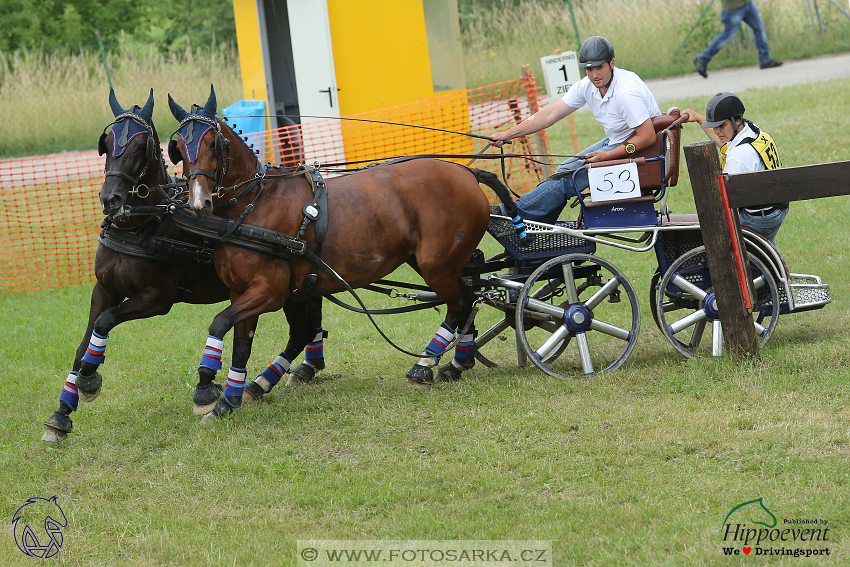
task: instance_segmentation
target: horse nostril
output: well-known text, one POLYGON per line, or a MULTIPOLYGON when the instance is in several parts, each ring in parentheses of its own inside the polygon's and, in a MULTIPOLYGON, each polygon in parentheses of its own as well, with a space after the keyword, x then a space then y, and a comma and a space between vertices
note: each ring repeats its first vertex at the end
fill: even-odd
POLYGON ((103 202, 104 209, 112 212, 116 212, 122 209, 123 205, 123 200, 119 195, 115 195, 103 202))

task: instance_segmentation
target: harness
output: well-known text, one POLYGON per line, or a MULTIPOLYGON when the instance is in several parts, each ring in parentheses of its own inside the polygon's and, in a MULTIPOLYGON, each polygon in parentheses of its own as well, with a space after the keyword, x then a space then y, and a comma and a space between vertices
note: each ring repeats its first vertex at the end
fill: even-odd
POLYGON ((127 255, 151 260, 166 261, 177 263, 193 262, 199 264, 207 264, 212 261, 213 249, 207 246, 191 244, 151 234, 162 220, 162 216, 153 214, 141 226, 130 228, 123 228, 113 225, 107 217, 101 222, 101 232, 98 238, 98 243, 116 252, 127 255))
MULTIPOLYGON (((133 177, 121 171, 113 170, 105 170, 105 177, 115 176, 123 179, 131 183, 132 187, 127 193, 145 199, 151 191, 145 184, 139 184, 140 180, 145 176, 151 163, 158 160, 157 149, 152 126, 132 110, 139 108, 134 105, 133 109, 116 116, 114 121, 105 127, 99 139, 98 148, 100 153, 105 153, 109 151, 106 145, 106 130, 125 119, 132 120, 144 128, 148 134, 146 146, 146 159, 145 164, 138 176, 133 177), (144 194, 141 193, 144 187, 144 194)), ((116 141, 119 147, 124 148, 129 142, 129 124, 123 128, 122 133, 116 141)), ((165 177, 168 177, 164 162, 159 160, 165 177)))
MULTIPOLYGON (((254 208, 263 192, 265 182, 265 178, 255 178, 236 196, 220 207, 225 208, 233 205, 257 184, 261 185, 258 194, 236 219, 213 215, 205 219, 199 219, 181 208, 174 212, 174 220, 178 227, 187 232, 220 242, 227 242, 245 248, 265 253, 284 260, 290 260, 293 254, 307 256, 311 259, 319 260, 319 256, 328 226, 326 185, 318 169, 308 165, 304 166, 306 175, 313 187, 314 199, 303 206, 305 218, 296 237, 264 227, 244 222, 245 218, 254 208), (302 238, 310 222, 316 222, 317 249, 314 254, 307 249, 307 244, 302 238)), ((313 269, 299 290, 295 290, 299 299, 305 299, 316 287, 318 277, 314 260, 313 269)))

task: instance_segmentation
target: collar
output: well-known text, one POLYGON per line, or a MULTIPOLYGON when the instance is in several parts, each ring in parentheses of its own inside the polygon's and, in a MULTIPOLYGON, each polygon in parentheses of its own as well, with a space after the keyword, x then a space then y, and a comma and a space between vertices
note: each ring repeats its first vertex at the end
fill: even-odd
POLYGON ((755 132, 750 126, 750 121, 745 120, 735 136, 730 141, 725 144, 726 146, 727 152, 736 147, 745 139, 755 137, 755 132))

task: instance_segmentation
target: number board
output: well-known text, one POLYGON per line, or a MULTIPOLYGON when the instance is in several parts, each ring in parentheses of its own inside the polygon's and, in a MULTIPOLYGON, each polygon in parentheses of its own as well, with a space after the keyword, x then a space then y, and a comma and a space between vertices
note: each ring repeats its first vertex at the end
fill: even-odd
POLYGON ((546 86, 547 94, 550 98, 560 98, 564 96, 572 85, 576 83, 581 79, 576 52, 571 51, 556 55, 552 55, 541 57, 541 64, 543 71, 546 86))
POLYGON ((627 163, 621 165, 602 167, 592 167, 588 172, 592 202, 612 201, 632 198, 641 196, 637 167, 636 163, 627 163))

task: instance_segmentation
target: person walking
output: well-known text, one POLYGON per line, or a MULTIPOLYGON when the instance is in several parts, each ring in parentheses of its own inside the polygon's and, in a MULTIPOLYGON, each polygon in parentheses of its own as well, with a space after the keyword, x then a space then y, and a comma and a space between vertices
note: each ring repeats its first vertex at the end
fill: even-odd
POLYGON ((767 69, 781 66, 782 62, 771 58, 764 24, 760 16, 758 8, 753 0, 721 0, 721 11, 720 18, 725 28, 703 52, 693 59, 697 71, 702 77, 707 78, 707 65, 716 54, 732 40, 740 27, 742 21, 752 28, 758 53, 760 69, 767 69))

